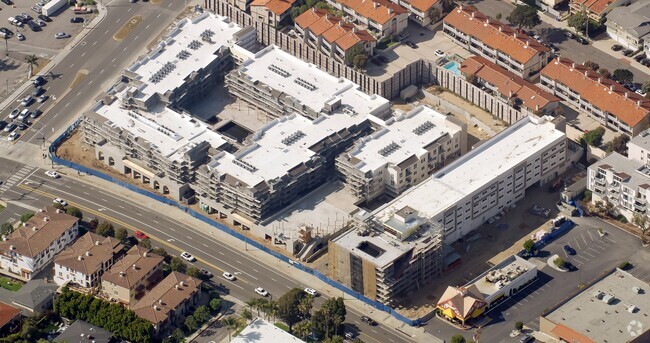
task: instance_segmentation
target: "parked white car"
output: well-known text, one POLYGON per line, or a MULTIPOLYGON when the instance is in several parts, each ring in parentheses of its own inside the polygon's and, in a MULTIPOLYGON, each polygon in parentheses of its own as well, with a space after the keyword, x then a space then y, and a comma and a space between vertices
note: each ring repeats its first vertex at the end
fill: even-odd
POLYGON ((318 292, 315 289, 311 288, 307 287, 309 288, 305 288, 304 290, 306 293, 315 297, 318 296, 318 292))
POLYGON ((11 142, 17 139, 19 135, 19 133, 15 131, 14 132, 10 132, 12 133, 8 136, 7 140, 11 142))
POLYGON ((441 58, 446 56, 446 55, 442 50, 438 49, 436 50, 434 51, 436 52, 434 52, 437 57, 441 57, 441 58))
POLYGON ((187 252, 182 252, 180 256, 185 260, 189 262, 193 262, 196 261, 196 258, 187 252))
POLYGON ((67 206, 68 204, 67 202, 60 198, 57 198, 53 200, 53 202, 59 204, 63 206, 67 206))

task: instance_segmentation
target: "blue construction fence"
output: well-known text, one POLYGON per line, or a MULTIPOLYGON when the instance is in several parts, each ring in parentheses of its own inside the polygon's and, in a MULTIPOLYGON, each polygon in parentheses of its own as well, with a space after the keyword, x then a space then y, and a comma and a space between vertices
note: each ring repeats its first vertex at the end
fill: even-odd
MULTIPOLYGON (((569 219, 565 219, 567 220, 556 229, 551 232, 535 243, 533 250, 539 250, 546 245, 556 238, 565 233, 575 226, 575 223, 569 219)), ((524 256, 527 254, 524 248, 517 254, 520 256, 524 256)))
POLYGON ((412 320, 398 313, 390 307, 370 299, 329 278, 325 275, 311 268, 305 266, 253 240, 251 240, 237 231, 204 215, 173 200, 140 188, 134 185, 112 177, 99 171, 72 162, 61 158, 56 155, 57 150, 60 146, 74 131, 80 123, 80 120, 76 120, 65 132, 55 139, 49 147, 48 154, 50 158, 54 163, 68 167, 89 175, 94 176, 155 200, 159 202, 179 208, 193 217, 226 233, 274 257, 283 262, 287 263, 300 270, 313 275, 327 284, 340 290, 346 294, 365 303, 375 308, 388 313, 397 319, 411 326, 419 326, 423 323, 423 319, 412 320))

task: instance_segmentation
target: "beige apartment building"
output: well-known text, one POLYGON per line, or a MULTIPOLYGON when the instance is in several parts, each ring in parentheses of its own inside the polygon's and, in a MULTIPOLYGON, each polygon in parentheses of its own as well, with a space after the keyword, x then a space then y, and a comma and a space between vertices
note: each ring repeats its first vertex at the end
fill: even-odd
POLYGON ((378 39, 386 38, 400 34, 408 25, 409 12, 403 7, 388 0, 368 0, 364 1, 354 0, 327 0, 328 4, 344 13, 344 15, 354 18, 354 22, 361 28, 367 30, 378 39))
POLYGON ((443 33, 454 42, 469 51, 483 57, 525 79, 529 79, 545 66, 551 56, 550 49, 523 33, 515 31, 507 25, 487 16, 471 6, 460 5, 449 13, 443 20, 443 33))
POLYGON ((255 19, 273 27, 278 28, 283 24, 288 22, 291 15, 291 8, 296 0, 254 0, 249 5, 251 16, 255 19))
POLYGON ((163 278, 162 266, 163 258, 147 251, 150 250, 136 245, 129 250, 122 259, 118 260, 102 277, 102 293, 105 298, 117 301, 129 307, 133 306, 137 302, 163 278))

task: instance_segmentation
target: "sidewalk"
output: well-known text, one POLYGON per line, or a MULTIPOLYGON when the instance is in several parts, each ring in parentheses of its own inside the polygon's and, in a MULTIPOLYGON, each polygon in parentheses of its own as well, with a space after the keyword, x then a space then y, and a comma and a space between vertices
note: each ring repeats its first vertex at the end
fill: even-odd
MULTIPOLYGON (((69 44, 68 44, 57 54, 50 61, 39 73, 43 75, 49 72, 70 53, 79 43, 83 41, 88 34, 100 23, 101 23, 107 14, 107 8, 102 4, 97 4, 98 14, 79 34, 75 36, 69 44)), ((5 109, 11 104, 15 102, 18 97, 31 87, 31 79, 24 83, 5 99, 0 104, 0 109, 5 109)), ((62 95, 59 99, 63 99, 62 95)))
MULTIPOLYGON (((592 46, 600 51, 613 57, 620 61, 629 65, 649 75, 650 75, 650 68, 647 67, 637 62, 631 57, 627 57, 618 52, 611 50, 611 47, 618 43, 610 38, 606 39, 596 40, 589 39, 592 46)), ((556 28, 568 31, 575 34, 575 29, 568 26, 568 20, 558 21, 553 17, 551 17, 545 13, 540 13, 540 17, 542 21, 556 28)), ((613 73, 613 70, 609 71, 613 73)))

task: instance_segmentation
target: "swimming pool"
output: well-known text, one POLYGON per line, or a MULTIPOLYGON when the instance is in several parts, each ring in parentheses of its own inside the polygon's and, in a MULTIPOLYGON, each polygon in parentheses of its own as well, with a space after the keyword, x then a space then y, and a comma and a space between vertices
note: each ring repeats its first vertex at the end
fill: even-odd
POLYGON ((460 74, 459 69, 460 64, 454 61, 453 61, 448 63, 443 67, 443 68, 454 73, 454 74, 458 75, 460 74))

